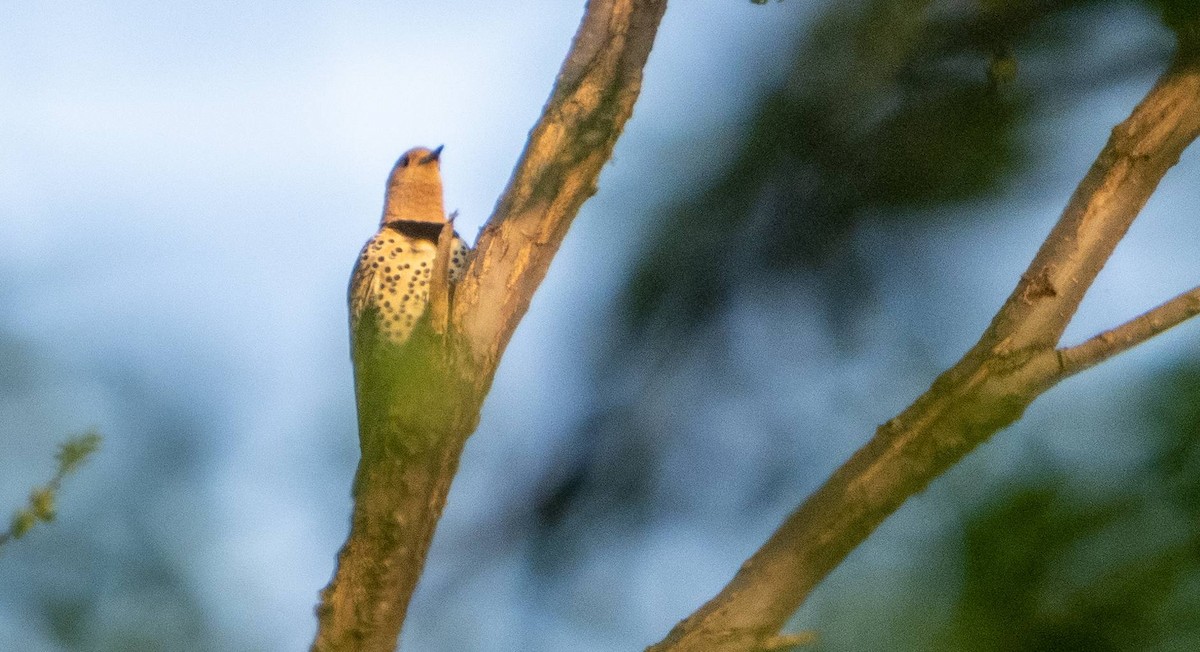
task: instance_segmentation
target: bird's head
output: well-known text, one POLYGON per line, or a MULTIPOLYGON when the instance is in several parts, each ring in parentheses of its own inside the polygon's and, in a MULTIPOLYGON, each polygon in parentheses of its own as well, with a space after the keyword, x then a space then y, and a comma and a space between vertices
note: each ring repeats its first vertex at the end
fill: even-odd
POLYGON ((432 149, 419 147, 408 150, 398 159, 389 176, 384 210, 383 223, 394 220, 445 222, 439 160, 443 147, 432 149))

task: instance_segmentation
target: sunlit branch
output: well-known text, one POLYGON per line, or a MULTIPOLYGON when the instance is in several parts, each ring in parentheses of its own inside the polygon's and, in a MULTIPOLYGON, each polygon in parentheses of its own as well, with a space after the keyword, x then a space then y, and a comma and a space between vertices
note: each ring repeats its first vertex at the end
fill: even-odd
POLYGON ((1133 111, 1130 117, 1113 129, 1110 138, 1068 202, 1060 218, 978 345, 989 351, 999 347, 1009 350, 1055 347, 1090 286, 1167 171, 1200 130, 1200 76, 1194 59, 1181 59, 1169 68, 1133 111))
POLYGON ((452 321, 472 347, 472 355, 494 367, 541 282, 570 225, 583 203, 596 192, 598 177, 631 113, 641 89, 642 73, 667 4, 666 0, 590 0, 584 17, 543 113, 533 130, 506 189, 479 238, 476 255, 456 291, 452 321))

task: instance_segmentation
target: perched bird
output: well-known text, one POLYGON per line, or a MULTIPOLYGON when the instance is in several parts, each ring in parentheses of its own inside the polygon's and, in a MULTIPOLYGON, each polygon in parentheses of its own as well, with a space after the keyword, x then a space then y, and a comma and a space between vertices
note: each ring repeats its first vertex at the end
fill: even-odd
MULTIPOLYGON (((392 169, 388 179, 384 208, 378 232, 365 243, 355 266, 349 288, 350 325, 352 338, 357 338, 364 317, 372 314, 377 336, 394 344, 400 344, 407 340, 428 304, 431 276, 437 251, 437 239, 447 220, 443 206, 443 194, 439 163, 442 146, 432 150, 418 147, 403 154, 392 169)), ((457 282, 465 268, 469 248, 455 232, 447 267, 451 283, 457 282)))

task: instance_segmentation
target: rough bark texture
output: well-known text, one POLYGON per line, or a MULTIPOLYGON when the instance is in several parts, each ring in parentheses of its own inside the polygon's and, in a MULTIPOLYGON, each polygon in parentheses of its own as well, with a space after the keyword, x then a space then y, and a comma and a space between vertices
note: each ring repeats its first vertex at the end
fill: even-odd
POLYGON ((541 119, 531 133, 525 151, 478 244, 476 256, 456 293, 453 320, 483 365, 493 368, 542 280, 581 204, 595 192, 600 170, 607 161, 640 92, 642 72, 666 5, 666 0, 591 0, 541 119))
MULTIPOLYGON (((778 632, 819 582, 904 502, 989 437, 1016 420, 1037 396, 1083 365, 1064 365, 1064 352, 1055 348, 1087 289, 1167 170, 1200 132, 1200 75, 1195 58, 1180 59, 1167 71, 1126 121, 1119 125, 1070 200, 1062 216, 980 341, 906 410, 877 430, 876 435, 793 513, 716 597, 675 627, 665 640, 648 649, 657 652, 723 652, 759 650, 778 632)), ((1160 326, 1174 325, 1196 311, 1195 297, 1183 295, 1162 308, 1160 326)), ((1128 328, 1148 338, 1154 320, 1128 328)))
POLYGON ((436 334, 429 319, 423 320, 403 348, 370 338, 373 326, 368 319, 361 326, 355 357, 361 456, 354 487, 354 504, 349 537, 339 554, 336 575, 323 592, 317 611, 319 626, 313 650, 390 650, 394 649, 466 439, 475 428, 484 393, 466 377, 460 375, 447 340, 436 334))
POLYGON ((351 532, 339 555, 334 578, 321 594, 314 650, 370 652, 394 649, 465 442, 477 425, 479 412, 505 348, 580 207, 594 193, 601 169, 609 158, 640 91, 642 74, 667 0, 590 0, 555 87, 509 184, 482 233, 464 280, 454 289, 431 287, 431 306, 407 343, 398 349, 375 341, 369 320, 360 326, 354 353, 362 455, 355 483, 351 532))

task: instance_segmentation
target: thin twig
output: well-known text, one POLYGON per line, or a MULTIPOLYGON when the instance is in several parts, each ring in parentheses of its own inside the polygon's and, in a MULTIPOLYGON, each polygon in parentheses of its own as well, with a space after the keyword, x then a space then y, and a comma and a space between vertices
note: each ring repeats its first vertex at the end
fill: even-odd
POLYGON ((1200 314, 1200 285, 1173 298, 1121 325, 1101 333, 1080 344, 1059 350, 1063 378, 1078 373, 1129 349, 1195 316, 1200 314))
POLYGON ((48 522, 55 519, 57 496, 66 477, 78 470, 80 466, 94 454, 101 442, 101 436, 93 430, 82 435, 74 436, 62 444, 56 456, 58 463, 55 473, 49 481, 31 490, 27 506, 16 512, 8 529, 0 532, 0 549, 11 540, 24 536, 37 522, 48 522))
POLYGON ((810 630, 793 633, 779 634, 764 641, 761 645, 759 652, 778 652, 813 645, 818 641, 818 637, 817 632, 810 630))

